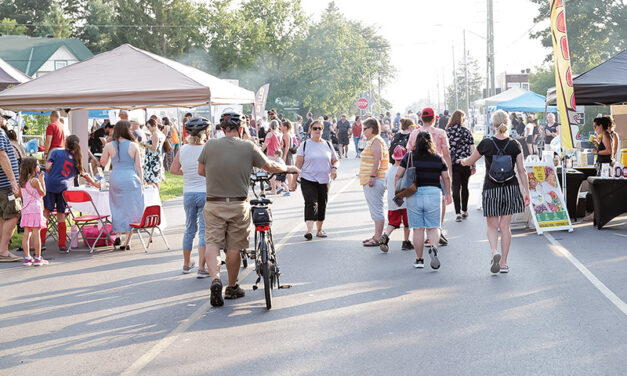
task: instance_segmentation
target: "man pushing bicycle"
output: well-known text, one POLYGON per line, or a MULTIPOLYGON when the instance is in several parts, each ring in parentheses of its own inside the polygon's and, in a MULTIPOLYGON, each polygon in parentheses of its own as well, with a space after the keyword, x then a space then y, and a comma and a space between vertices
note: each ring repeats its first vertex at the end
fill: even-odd
POLYGON ((224 299, 236 299, 244 296, 246 292, 237 284, 240 261, 240 249, 245 249, 249 247, 250 208, 247 200, 250 183, 250 176, 253 166, 272 173, 299 172, 295 166, 285 166, 269 160, 255 144, 241 139, 240 126, 242 114, 232 112, 221 114, 220 123, 226 137, 208 140, 198 159, 198 173, 206 178, 207 197, 203 212, 205 223, 206 257, 208 269, 212 279, 210 302, 212 306, 222 306, 224 302, 222 292, 222 282, 220 278, 220 248, 226 249, 226 264, 228 275, 228 284, 224 292, 224 299))

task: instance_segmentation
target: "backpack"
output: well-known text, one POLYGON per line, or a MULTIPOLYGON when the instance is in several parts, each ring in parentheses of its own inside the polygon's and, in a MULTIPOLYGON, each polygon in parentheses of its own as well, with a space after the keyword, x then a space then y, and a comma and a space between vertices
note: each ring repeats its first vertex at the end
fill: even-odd
POLYGON ((296 154, 298 150, 299 144, 295 136, 292 136, 291 141, 292 139, 292 143, 291 146, 288 151, 291 154, 296 154))
POLYGON ((513 167, 512 159, 511 155, 506 155, 505 152, 511 140, 512 139, 508 139, 508 141, 503 149, 499 148, 493 138, 489 138, 497 149, 497 154, 492 155, 492 161, 488 175, 493 181, 497 183, 502 184, 512 179, 515 175, 513 167))
POLYGON ((400 132, 396 133, 393 139, 390 144, 389 151, 389 159, 392 164, 396 161, 392 158, 394 153, 394 149, 399 145, 405 148, 406 148, 407 142, 408 144, 410 134, 404 134, 400 132))

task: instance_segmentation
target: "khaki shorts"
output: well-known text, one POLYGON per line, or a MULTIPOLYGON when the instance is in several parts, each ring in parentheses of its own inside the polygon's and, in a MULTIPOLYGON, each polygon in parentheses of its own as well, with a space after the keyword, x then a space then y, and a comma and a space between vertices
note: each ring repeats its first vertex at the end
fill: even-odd
POLYGON ((249 245, 249 230, 251 222, 250 207, 247 201, 238 201, 234 202, 206 202, 203 210, 203 214, 205 222, 205 236, 206 244, 215 246, 227 250, 236 250, 247 249, 249 245))
POLYGON ((12 189, 2 189, 0 192, 0 217, 5 220, 7 220, 18 217, 20 216, 21 208, 21 199, 16 197, 13 201, 8 199, 9 194, 13 194, 12 189))

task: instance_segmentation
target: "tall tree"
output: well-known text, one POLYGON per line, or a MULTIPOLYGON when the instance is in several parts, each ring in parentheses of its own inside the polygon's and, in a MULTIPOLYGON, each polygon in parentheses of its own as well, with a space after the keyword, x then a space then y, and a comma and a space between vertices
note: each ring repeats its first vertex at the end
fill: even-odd
POLYGON ((28 31, 28 27, 17 25, 17 20, 7 18, 3 18, 0 22, 0 34, 7 35, 26 35, 28 31))
POLYGON ((78 33, 79 38, 84 41, 88 49, 96 54, 107 51, 112 48, 116 47, 113 43, 114 27, 113 29, 114 19, 114 10, 112 1, 108 0, 89 0, 86 7, 86 12, 84 16, 84 22, 83 26, 79 28, 78 33))
POLYGON ((37 36, 38 25, 46 21, 51 10, 54 4, 54 0, 0 0, 0 13, 3 17, 7 17, 16 20, 18 24, 27 25, 28 29, 27 35, 33 36, 37 36))
MULTIPOLYGON (((573 69, 575 73, 580 74, 610 58, 610 57, 627 48, 627 9, 624 0, 570 0, 565 5, 569 47, 573 69)), ((536 23, 545 21, 550 18, 550 9, 551 1, 543 0, 530 0, 538 5, 538 15, 533 19, 536 23)), ((545 47, 552 48, 550 28, 548 27, 540 31, 531 34, 531 37, 539 39, 545 47)), ((552 53, 547 56, 547 60, 552 61, 552 53)))
MULTIPOLYGON (((483 79, 480 73, 478 60, 469 54, 467 55, 468 73, 468 84, 466 82, 465 75, 465 66, 463 60, 457 63, 456 77, 457 79, 457 88, 458 108, 464 111, 467 115, 469 111, 466 105, 466 86, 468 85, 469 101, 471 103, 481 97, 481 88, 483 83, 483 79)), ((456 109, 456 102, 455 98, 456 94, 455 89, 455 84, 450 84, 447 89, 447 108, 456 109)))

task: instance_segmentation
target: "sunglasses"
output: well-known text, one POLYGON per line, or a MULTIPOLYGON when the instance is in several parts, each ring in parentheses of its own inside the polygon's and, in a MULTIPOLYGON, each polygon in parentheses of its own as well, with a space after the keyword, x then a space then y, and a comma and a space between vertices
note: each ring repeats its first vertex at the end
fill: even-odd
POLYGON ((315 131, 324 129, 321 127, 312 127, 311 129, 315 131))

